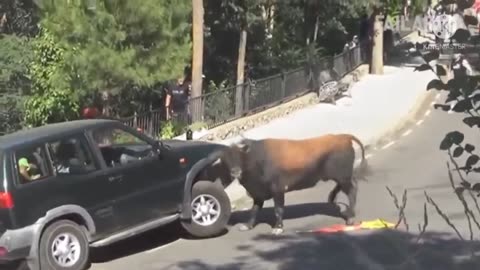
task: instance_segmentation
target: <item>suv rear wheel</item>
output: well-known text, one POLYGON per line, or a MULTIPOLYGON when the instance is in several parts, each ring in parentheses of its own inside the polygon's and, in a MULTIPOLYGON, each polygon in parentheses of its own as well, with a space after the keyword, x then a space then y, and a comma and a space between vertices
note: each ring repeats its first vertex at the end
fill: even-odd
POLYGON ((39 248, 39 256, 41 269, 58 270, 83 270, 87 268, 89 261, 89 249, 88 240, 82 228, 77 224, 68 220, 60 220, 47 227, 41 236, 39 248))
POLYGON ((226 227, 231 214, 231 207, 229 198, 221 184, 208 181, 198 181, 193 185, 192 192, 192 200, 191 204, 192 210, 192 216, 191 220, 182 222, 183 227, 187 230, 187 232, 196 237, 210 237, 221 233, 226 227))

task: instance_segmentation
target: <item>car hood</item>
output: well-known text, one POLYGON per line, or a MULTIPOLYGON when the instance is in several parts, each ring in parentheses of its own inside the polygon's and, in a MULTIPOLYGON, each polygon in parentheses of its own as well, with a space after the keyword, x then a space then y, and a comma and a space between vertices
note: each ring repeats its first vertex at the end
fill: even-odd
POLYGON ((222 144, 202 141, 194 141, 172 140, 162 140, 165 146, 171 151, 188 159, 192 161, 199 160, 206 157, 212 153, 226 149, 228 146, 222 144))
POLYGON ((172 147, 172 148, 176 148, 181 147, 179 148, 186 147, 195 147, 209 145, 216 145, 223 146, 220 144, 203 141, 191 140, 187 141, 183 140, 169 139, 171 140, 162 140, 163 143, 168 145, 172 147))

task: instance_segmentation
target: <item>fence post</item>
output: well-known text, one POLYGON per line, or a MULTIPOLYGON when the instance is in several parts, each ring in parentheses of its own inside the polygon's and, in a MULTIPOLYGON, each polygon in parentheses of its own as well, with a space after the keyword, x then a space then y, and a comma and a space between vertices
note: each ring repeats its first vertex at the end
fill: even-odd
POLYGON ((241 115, 243 111, 243 90, 244 84, 239 84, 241 85, 237 85, 235 89, 235 114, 237 117, 241 116, 241 115))
POLYGON ((149 118, 148 129, 149 134, 153 136, 153 123, 154 115, 153 108, 152 104, 150 104, 149 109, 149 118))
POLYGON ((134 119, 133 124, 134 128, 138 127, 137 126, 137 113, 135 110, 134 115, 134 117, 133 121, 134 119))
POLYGON ((249 103, 250 97, 249 99, 250 95, 251 86, 250 81, 249 82, 244 84, 243 91, 244 92, 243 99, 244 97, 243 101, 244 107, 243 105, 242 113, 248 112, 250 108, 249 103))
POLYGON ((281 73, 281 97, 282 99, 286 97, 286 74, 283 69, 281 73))

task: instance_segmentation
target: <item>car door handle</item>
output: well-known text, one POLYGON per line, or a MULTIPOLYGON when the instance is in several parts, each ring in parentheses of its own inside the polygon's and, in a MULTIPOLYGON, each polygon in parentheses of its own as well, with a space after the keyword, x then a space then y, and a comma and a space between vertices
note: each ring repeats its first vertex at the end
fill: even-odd
POLYGON ((117 181, 121 181, 123 179, 122 175, 118 175, 114 176, 109 176, 108 179, 109 182, 117 181))

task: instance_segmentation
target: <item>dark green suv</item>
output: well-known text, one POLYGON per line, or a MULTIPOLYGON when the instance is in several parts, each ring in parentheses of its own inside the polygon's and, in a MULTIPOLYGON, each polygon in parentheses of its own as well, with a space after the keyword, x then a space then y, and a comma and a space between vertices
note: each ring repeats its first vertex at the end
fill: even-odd
POLYGON ((226 146, 218 144, 194 141, 177 141, 173 140, 157 141, 117 121, 111 120, 80 120, 48 125, 14 133, 0 138, 0 268, 8 263, 21 261, 32 270, 84 269, 89 266, 89 246, 104 246, 174 221, 179 220, 185 229, 195 237, 212 237, 225 230, 231 213, 230 202, 224 188, 231 182, 229 171, 218 159, 226 146))

